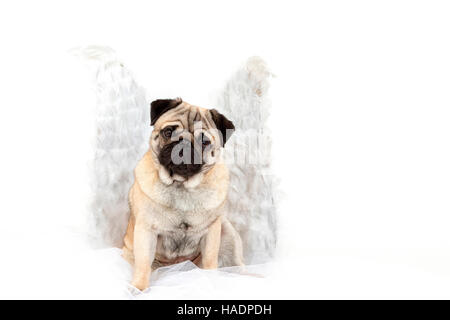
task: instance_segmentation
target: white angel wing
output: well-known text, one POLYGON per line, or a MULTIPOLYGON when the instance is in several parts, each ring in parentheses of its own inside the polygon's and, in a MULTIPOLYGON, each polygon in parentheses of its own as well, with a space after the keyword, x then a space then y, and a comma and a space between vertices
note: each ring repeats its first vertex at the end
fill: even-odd
POLYGON ((230 78, 216 104, 217 108, 233 121, 236 130, 225 146, 225 158, 230 170, 230 187, 228 199, 228 208, 229 218, 242 237, 244 248, 244 256, 247 264, 263 262, 273 256, 276 244, 276 200, 275 196, 276 180, 271 171, 271 142, 270 133, 267 123, 271 104, 268 96, 269 82, 272 75, 264 61, 258 57, 252 57, 230 78))
POLYGON ((128 193, 134 180, 133 170, 148 148, 148 140, 150 136, 150 125, 149 104, 146 98, 145 90, 136 83, 131 73, 117 57, 114 51, 108 47, 91 46, 73 50, 93 71, 93 87, 96 97, 95 127, 96 131, 93 140, 94 153, 89 167, 90 173, 90 198, 88 202, 89 218, 89 235, 93 243, 97 246, 116 246, 121 247, 129 216, 128 193))

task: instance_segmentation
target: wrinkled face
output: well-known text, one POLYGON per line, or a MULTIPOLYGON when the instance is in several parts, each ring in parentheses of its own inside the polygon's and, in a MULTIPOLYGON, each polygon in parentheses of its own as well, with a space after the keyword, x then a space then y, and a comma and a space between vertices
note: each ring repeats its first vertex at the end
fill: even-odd
POLYGON ((179 99, 172 100, 157 100, 151 103, 151 120, 154 127, 150 142, 153 158, 159 165, 159 175, 162 182, 166 184, 171 184, 175 181, 184 182, 185 186, 194 187, 200 183, 204 173, 211 169, 220 158, 221 149, 234 130, 232 122, 214 109, 206 109, 191 105, 179 99))

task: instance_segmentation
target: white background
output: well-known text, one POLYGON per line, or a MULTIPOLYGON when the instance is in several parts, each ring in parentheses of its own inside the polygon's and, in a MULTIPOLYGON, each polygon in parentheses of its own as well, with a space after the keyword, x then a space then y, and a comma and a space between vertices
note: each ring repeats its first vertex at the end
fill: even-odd
MULTIPOLYGON (((114 292, 89 290, 79 284, 102 282, 78 258, 83 249, 66 228, 82 221, 87 126, 90 120, 87 106, 93 105, 84 74, 67 52, 69 48, 93 44, 113 47, 152 98, 180 96, 192 103, 207 106, 230 74, 249 56, 258 55, 264 58, 276 75, 271 92, 273 107, 271 120, 274 136, 274 164, 285 194, 280 213, 280 236, 279 265, 269 285, 242 296, 276 298, 450 298, 450 6, 444 1, 221 1, 127 1, 4 1, 0 5, 0 139, 2 148, 0 172, 0 298, 110 297, 114 292)), ((103 273, 109 273, 106 264, 96 266, 103 273)))

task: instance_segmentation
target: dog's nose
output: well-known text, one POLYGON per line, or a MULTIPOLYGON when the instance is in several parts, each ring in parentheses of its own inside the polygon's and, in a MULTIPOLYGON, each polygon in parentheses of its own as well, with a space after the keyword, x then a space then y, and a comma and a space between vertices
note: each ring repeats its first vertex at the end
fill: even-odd
POLYGON ((187 153, 191 153, 192 151, 192 147, 189 141, 183 139, 185 138, 181 137, 180 138, 178 142, 178 143, 181 147, 179 154, 182 158, 184 154, 184 150, 186 149, 187 153))

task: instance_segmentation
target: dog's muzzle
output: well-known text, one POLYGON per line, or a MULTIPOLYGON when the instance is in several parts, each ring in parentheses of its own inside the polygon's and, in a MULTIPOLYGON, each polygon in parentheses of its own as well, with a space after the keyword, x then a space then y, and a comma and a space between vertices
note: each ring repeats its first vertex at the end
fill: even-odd
POLYGON ((161 165, 163 165, 168 171, 171 177, 175 174, 179 175, 185 178, 188 178, 198 173, 201 169, 203 165, 202 155, 195 149, 191 142, 184 140, 176 141, 164 146, 161 150, 158 156, 158 159, 161 165))

